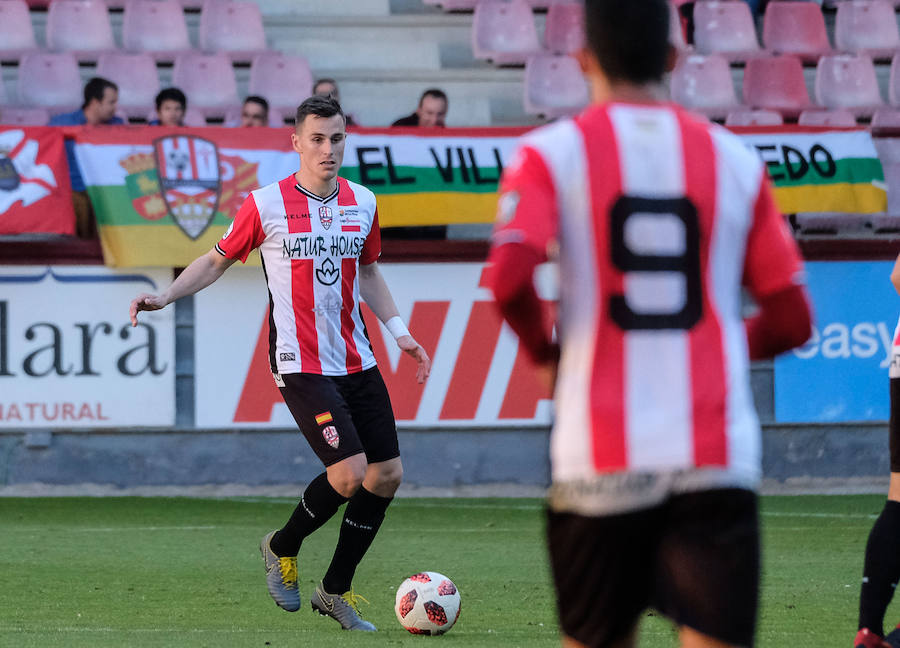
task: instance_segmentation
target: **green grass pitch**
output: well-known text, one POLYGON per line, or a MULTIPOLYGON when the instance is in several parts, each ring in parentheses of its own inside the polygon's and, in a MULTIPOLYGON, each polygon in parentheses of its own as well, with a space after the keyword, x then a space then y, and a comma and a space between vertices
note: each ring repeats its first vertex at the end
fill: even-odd
MULTIPOLYGON (((258 543, 262 535, 286 519, 294 505, 285 499, 91 498, 0 498, 0 647, 189 647, 404 646, 435 642, 455 646, 557 647, 553 597, 543 542, 541 501, 530 499, 397 499, 355 580, 355 589, 371 602, 362 613, 380 628, 376 635, 351 634, 310 610, 307 597, 327 566, 338 529, 337 517, 305 542, 300 555, 300 593, 307 601, 298 613, 280 611, 266 593, 258 543), (394 591, 405 577, 420 570, 440 571, 455 580, 462 596, 462 613, 457 626, 442 638, 411 636, 397 624, 393 611, 394 591)), ((858 592, 865 540, 884 498, 880 496, 763 497, 764 569, 758 645, 765 648, 796 646, 847 648, 855 631, 858 592)), ((665 647, 677 644, 670 624, 650 614, 643 620, 641 646, 665 647)), ((898 607, 889 609, 888 626, 900 621, 898 607)))

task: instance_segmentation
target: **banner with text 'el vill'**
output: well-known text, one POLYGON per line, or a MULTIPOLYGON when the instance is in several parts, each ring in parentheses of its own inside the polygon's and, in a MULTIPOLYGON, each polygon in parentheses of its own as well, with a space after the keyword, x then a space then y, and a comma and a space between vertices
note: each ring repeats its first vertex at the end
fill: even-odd
MULTIPOLYGON (((111 266, 184 266, 213 247, 250 191, 296 172, 300 162, 290 143, 290 129, 108 127, 85 129, 77 136, 76 153, 97 216, 105 263, 111 266)), ((369 187, 378 197, 380 222, 383 227, 453 223, 490 223, 494 219, 498 179, 524 129, 445 129, 424 131, 363 129, 349 133, 341 175, 369 187)), ((886 208, 886 194, 880 162, 867 130, 777 129, 741 129, 741 138, 762 157, 774 182, 777 200, 785 213, 801 211, 876 212, 886 208)))

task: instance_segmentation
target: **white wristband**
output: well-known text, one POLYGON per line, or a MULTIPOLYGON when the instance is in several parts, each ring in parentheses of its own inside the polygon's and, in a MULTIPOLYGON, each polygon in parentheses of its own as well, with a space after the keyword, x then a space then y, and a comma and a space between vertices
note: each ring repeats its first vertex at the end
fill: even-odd
POLYGON ((400 316, 395 316, 386 321, 385 325, 388 330, 393 336, 395 340, 401 337, 411 335, 405 324, 400 316))

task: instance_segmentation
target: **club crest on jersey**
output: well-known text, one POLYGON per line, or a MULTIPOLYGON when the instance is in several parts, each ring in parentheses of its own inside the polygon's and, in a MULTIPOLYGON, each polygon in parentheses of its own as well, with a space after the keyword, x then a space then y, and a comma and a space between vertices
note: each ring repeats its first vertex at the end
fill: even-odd
POLYGON ((195 240, 207 229, 217 209, 221 191, 219 157, 216 144, 198 136, 164 136, 154 141, 154 153, 160 185, 168 212, 178 226, 190 239, 195 240))
POLYGON ((319 215, 320 221, 322 225, 326 230, 330 228, 333 220, 333 214, 331 208, 326 206, 320 206, 319 209, 319 215))
POLYGON ((326 442, 333 448, 337 448, 340 442, 338 432, 335 426, 330 425, 322 429, 323 436, 326 442))

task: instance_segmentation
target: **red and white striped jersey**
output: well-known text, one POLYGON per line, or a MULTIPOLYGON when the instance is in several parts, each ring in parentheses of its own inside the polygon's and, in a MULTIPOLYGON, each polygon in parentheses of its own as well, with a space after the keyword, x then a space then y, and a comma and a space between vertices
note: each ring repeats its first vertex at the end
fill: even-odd
POLYGON ((802 263, 795 243, 775 204, 761 160, 735 136, 670 104, 612 104, 593 106, 575 120, 564 120, 529 133, 503 177, 494 246, 520 242, 559 262, 560 301, 557 328, 561 349, 551 454, 554 483, 578 481, 609 473, 675 471, 709 467, 723 469, 742 483, 755 484, 760 475, 761 439, 750 387, 747 341, 741 310, 741 285, 756 297, 773 294, 802 281, 802 263))
POLYGON ((216 246, 216 250, 228 258, 245 261, 252 250, 259 247, 269 292, 270 362, 274 373, 311 373, 325 375, 344 375, 368 369, 376 364, 359 308, 358 263, 369 264, 376 261, 382 251, 375 195, 360 185, 338 177, 338 189, 331 196, 319 197, 300 186, 293 175, 253 191, 243 204, 229 229, 216 246))

